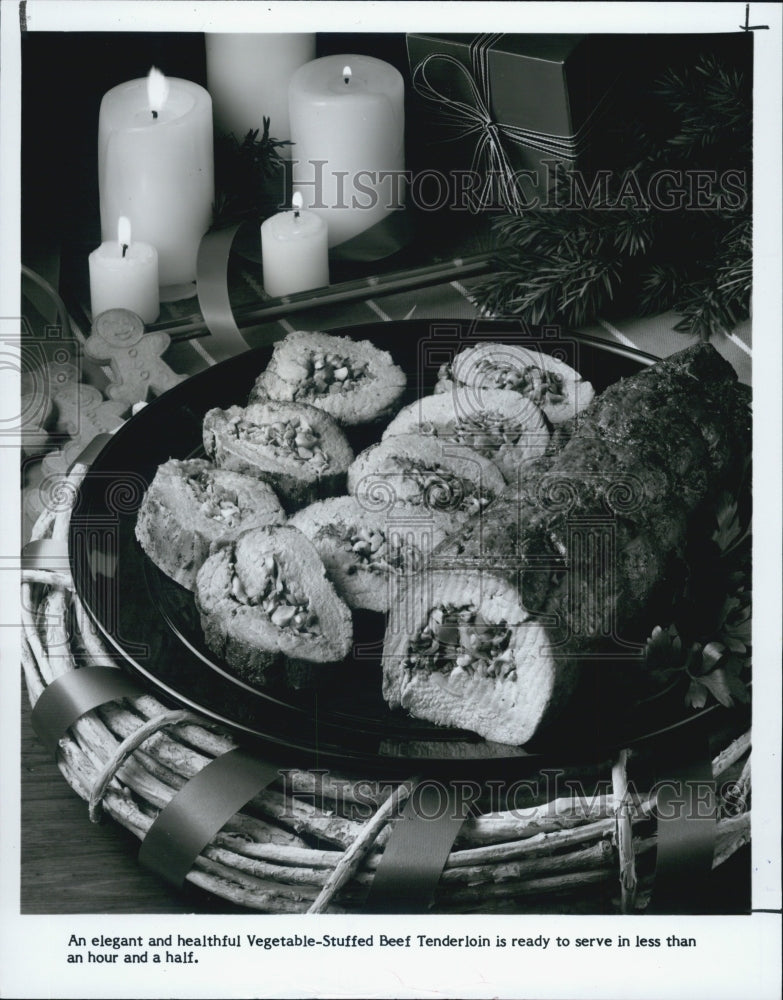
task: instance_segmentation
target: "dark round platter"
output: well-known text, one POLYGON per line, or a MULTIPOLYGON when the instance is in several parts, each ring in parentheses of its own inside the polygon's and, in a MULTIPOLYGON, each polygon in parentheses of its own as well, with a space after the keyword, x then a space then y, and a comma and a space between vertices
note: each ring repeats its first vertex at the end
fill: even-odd
MULTIPOLYGON (((472 734, 435 726, 388 709, 381 696, 380 644, 383 636, 383 616, 368 612, 355 615, 355 656, 331 670, 316 691, 261 691, 233 677, 205 646, 192 594, 161 573, 144 554, 133 535, 138 505, 159 464, 169 459, 201 456, 201 421, 207 409, 245 403, 252 384, 271 356, 272 346, 255 349, 200 373, 150 403, 113 435, 85 476, 72 516, 69 543, 71 566, 77 592, 119 662, 144 680, 164 701, 187 707, 231 731, 238 740, 310 767, 334 761, 352 767, 475 765, 485 770, 514 761, 522 768, 599 762, 619 746, 635 745, 696 726, 710 710, 697 713, 684 706, 681 692, 632 709, 612 704, 593 677, 564 716, 525 748, 492 744, 472 734)), ((651 356, 584 336, 502 322, 423 320, 381 323, 345 328, 339 333, 371 341, 388 350, 409 376, 408 402, 431 390, 440 365, 460 350, 480 340, 521 342, 559 355, 591 381, 597 391, 655 361, 651 356)), ((357 452, 381 436, 378 429, 349 435, 357 452)))

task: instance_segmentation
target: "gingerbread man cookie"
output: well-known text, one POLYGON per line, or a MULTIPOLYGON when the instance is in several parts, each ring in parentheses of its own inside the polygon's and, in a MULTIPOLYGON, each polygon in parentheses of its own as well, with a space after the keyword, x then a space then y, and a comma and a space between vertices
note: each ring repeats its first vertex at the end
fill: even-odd
POLYGON ((83 448, 99 433, 111 432, 122 425, 124 415, 128 408, 128 404, 120 400, 104 400, 100 391, 96 387, 80 383, 70 383, 55 391, 53 398, 56 410, 56 429, 81 442, 83 448))
POLYGON ((164 331, 145 334, 142 320, 132 311, 117 308, 105 311, 95 319, 92 333, 85 345, 85 351, 92 358, 99 361, 108 361, 114 377, 105 391, 112 400, 122 400, 129 404, 146 400, 149 392, 159 395, 184 380, 184 376, 177 375, 161 358, 171 342, 169 337, 164 331))
POLYGON ((41 464, 42 473, 45 479, 57 476, 65 477, 73 464, 87 445, 77 438, 60 448, 45 455, 41 464))
POLYGON ((50 396, 39 393, 22 393, 20 397, 21 433, 21 444, 22 452, 27 458, 43 454, 51 447, 49 436, 48 425, 53 412, 53 404, 50 396))
POLYGON ((56 433, 69 435, 72 439, 64 443, 58 450, 51 452, 44 457, 42 467, 44 476, 65 475, 72 464, 97 435, 114 431, 124 423, 123 416, 128 409, 127 404, 121 401, 106 401, 97 388, 81 383, 68 383, 54 392, 53 399, 55 413, 54 424, 56 433))
POLYGON ((80 376, 77 366, 67 361, 59 360, 42 363, 22 372, 20 381, 21 393, 20 399, 21 431, 21 445, 23 454, 27 457, 34 457, 43 454, 55 446, 57 442, 50 437, 52 429, 52 418, 54 410, 53 394, 66 386, 77 383, 80 376))
POLYGON ((81 375, 77 365, 68 360, 55 360, 33 366, 30 370, 23 371, 21 375, 21 391, 23 395, 46 396, 50 397, 66 385, 79 382, 81 375))

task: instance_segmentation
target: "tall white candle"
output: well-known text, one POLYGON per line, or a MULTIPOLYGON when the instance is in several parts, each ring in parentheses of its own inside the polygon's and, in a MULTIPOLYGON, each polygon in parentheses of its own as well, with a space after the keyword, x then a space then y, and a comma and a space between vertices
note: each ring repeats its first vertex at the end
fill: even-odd
POLYGON ((329 279, 327 224, 314 212, 302 210, 302 195, 293 194, 293 211, 282 212, 264 221, 261 228, 263 279, 264 288, 268 295, 277 297, 328 285, 329 279))
POLYGON ((294 190, 302 193, 305 207, 319 213, 328 224, 330 247, 343 242, 378 222, 402 204, 400 176, 404 170, 404 83, 401 74, 390 64, 365 55, 336 55, 315 60, 300 68, 292 77, 289 92, 294 190))
POLYGON ((113 239, 118 216, 129 217, 135 238, 157 247, 160 283, 165 286, 194 281, 199 242, 211 224, 214 195, 213 144, 211 99, 205 89, 190 81, 164 77, 155 70, 149 78, 129 81, 113 88, 104 97, 100 109, 98 142, 101 221, 103 240, 113 239))
POLYGON ((156 249, 151 244, 131 240, 132 232, 130 221, 124 216, 119 218, 116 240, 103 242, 88 258, 92 315, 93 319, 105 310, 116 308, 125 308, 137 314, 145 324, 153 323, 159 316, 159 289, 158 256, 156 249))
MULTIPOLYGON (((270 118, 270 135, 278 139, 290 139, 288 99, 288 87, 293 73, 301 66, 315 58, 315 34, 296 34, 206 33, 207 86, 212 98, 216 130, 224 134, 234 134, 240 141, 250 130, 263 129, 263 117, 270 118)), ((281 147, 280 154, 286 156, 290 147, 281 147)))

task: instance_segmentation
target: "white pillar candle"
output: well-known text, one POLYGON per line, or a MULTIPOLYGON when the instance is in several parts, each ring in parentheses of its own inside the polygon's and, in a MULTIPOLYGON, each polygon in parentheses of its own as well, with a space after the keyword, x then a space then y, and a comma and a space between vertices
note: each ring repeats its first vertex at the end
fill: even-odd
POLYGON ((196 278, 196 262, 199 242, 211 224, 214 195, 213 145, 211 98, 205 89, 190 81, 164 77, 154 69, 148 78, 129 81, 113 88, 102 99, 99 120, 99 183, 102 235, 104 240, 112 239, 118 216, 129 217, 135 238, 153 245, 158 250, 160 283, 165 286, 191 282, 196 278))
POLYGON ((292 77, 289 92, 294 190, 302 193, 305 207, 319 213, 328 224, 330 246, 337 245, 367 229, 401 206, 401 175, 404 170, 404 83, 401 74, 391 65, 375 58, 362 55, 337 55, 318 59, 300 68, 292 77))
MULTIPOLYGON (((207 86, 212 98, 215 128, 225 135, 232 134, 240 141, 252 130, 263 131, 263 117, 270 118, 270 136, 282 140, 290 140, 288 88, 293 73, 301 66, 315 58, 315 34, 294 34, 206 33, 207 86)), ((280 147, 280 154, 287 157, 290 147, 280 147)))
POLYGON ((279 213, 264 221, 261 226, 263 281, 265 292, 273 298, 328 285, 329 279, 327 225, 315 212, 301 210, 301 195, 295 194, 293 198, 293 210, 279 213))
POLYGON ((159 289, 158 256, 156 249, 148 243, 131 241, 132 228, 127 217, 120 217, 117 229, 117 241, 105 241, 88 257, 92 320, 107 309, 124 308, 137 314, 145 324, 154 323, 159 314, 159 289))

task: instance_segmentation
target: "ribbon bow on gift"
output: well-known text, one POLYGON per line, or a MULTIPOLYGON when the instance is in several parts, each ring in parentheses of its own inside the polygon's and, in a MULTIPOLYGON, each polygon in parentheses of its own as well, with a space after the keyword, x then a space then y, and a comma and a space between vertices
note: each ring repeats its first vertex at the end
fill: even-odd
MULTIPOLYGON (((494 121, 491 112, 491 91, 488 57, 489 50, 502 38, 503 34, 484 34, 476 37, 470 44, 472 72, 453 56, 435 53, 426 57, 413 71, 413 86, 417 93, 426 100, 439 105, 440 119, 456 130, 455 139, 475 134, 477 138, 470 171, 483 173, 489 177, 497 176, 505 206, 516 214, 525 206, 505 146, 507 142, 541 151, 559 158, 572 160, 576 158, 585 140, 597 107, 577 132, 567 137, 534 131, 494 121), (443 93, 427 71, 432 71, 436 65, 450 67, 466 86, 469 100, 457 100, 443 93)), ((486 183, 479 199, 478 210, 486 208, 491 197, 491 185, 486 183)))

